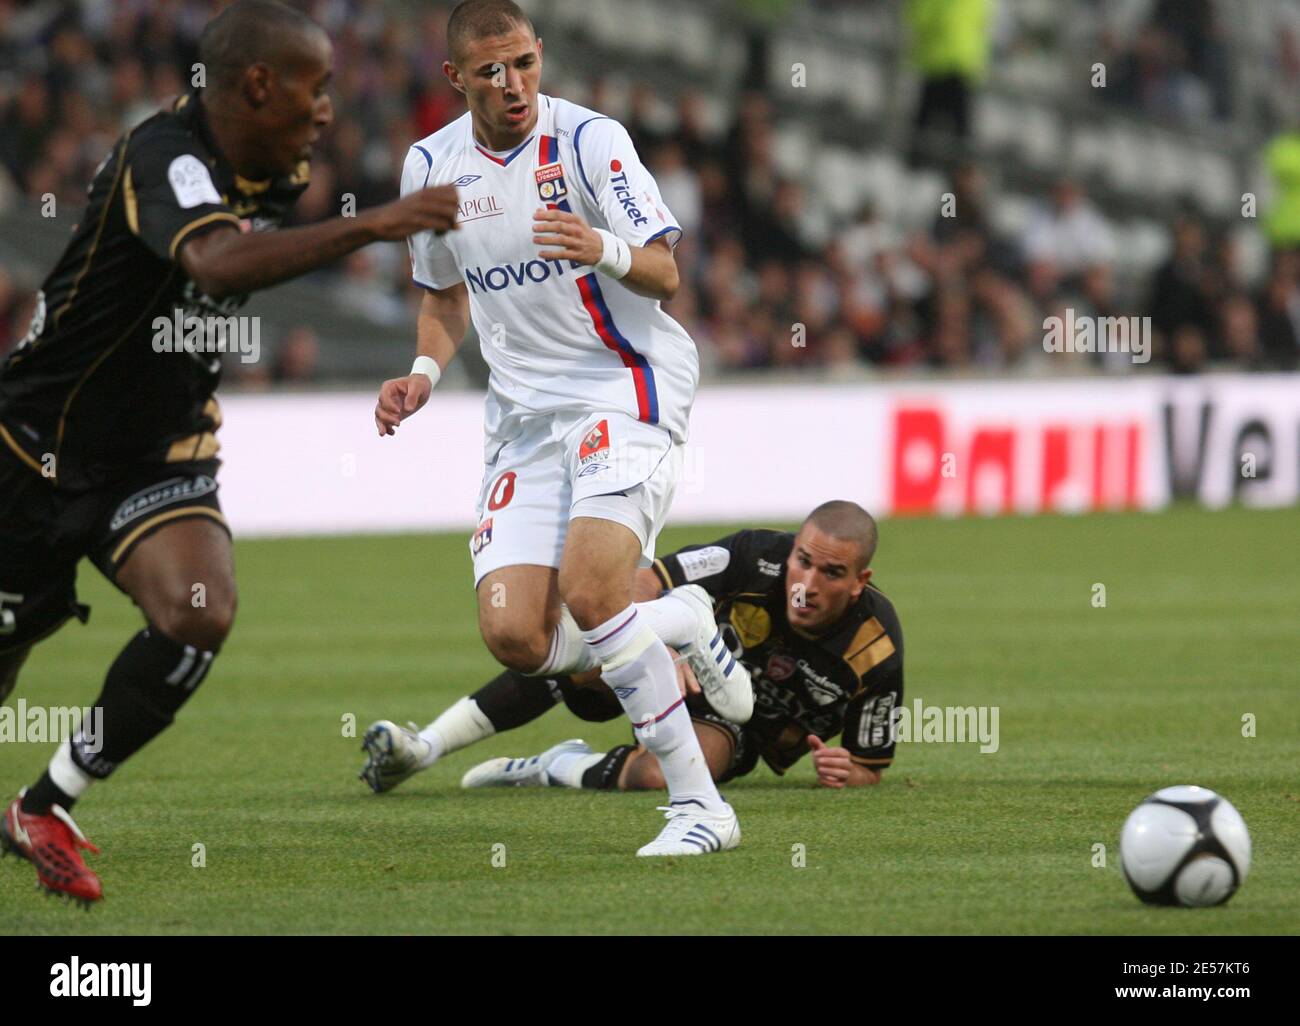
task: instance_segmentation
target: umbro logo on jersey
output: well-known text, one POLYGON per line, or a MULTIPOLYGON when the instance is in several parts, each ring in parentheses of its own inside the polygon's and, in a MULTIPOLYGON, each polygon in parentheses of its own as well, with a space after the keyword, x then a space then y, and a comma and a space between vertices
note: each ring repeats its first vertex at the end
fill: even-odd
POLYGON ((474 174, 465 174, 450 184, 456 187, 465 187, 480 179, 483 176, 474 174))

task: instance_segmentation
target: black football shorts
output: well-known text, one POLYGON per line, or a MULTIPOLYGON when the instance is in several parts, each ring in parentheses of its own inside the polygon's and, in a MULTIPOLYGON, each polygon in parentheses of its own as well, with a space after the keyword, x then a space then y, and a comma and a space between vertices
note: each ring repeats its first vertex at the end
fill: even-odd
POLYGON ((216 476, 220 461, 212 459, 180 463, 140 465, 113 482, 73 493, 56 488, 36 469, 30 467, 0 443, 0 653, 21 649, 54 632, 73 615, 85 622, 90 610, 76 601, 76 567, 85 556, 114 584, 117 572, 138 543, 164 525, 180 519, 207 517, 229 530, 220 508, 216 476))

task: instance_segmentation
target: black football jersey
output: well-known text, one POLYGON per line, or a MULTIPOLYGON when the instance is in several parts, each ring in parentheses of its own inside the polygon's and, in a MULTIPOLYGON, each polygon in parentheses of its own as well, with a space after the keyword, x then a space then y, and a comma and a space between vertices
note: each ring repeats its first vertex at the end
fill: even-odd
POLYGON ((308 164, 303 161, 293 175, 256 182, 241 177, 219 152, 208 128, 200 92, 192 92, 119 138, 89 185, 89 201, 63 255, 42 285, 29 334, 0 367, 0 443, 65 489, 86 488, 115 478, 135 464, 209 458, 216 452, 220 413, 213 395, 221 373, 221 354, 182 351, 155 352, 155 318, 228 317, 244 305, 246 295, 216 301, 198 291, 186 274, 178 256, 185 242, 225 224, 254 232, 278 227, 308 184, 308 164))
POLYGON ((697 583, 714 598, 716 619, 753 678, 755 705, 752 720, 742 728, 766 763, 780 775, 808 751, 807 734, 828 740, 842 733, 842 745, 858 764, 878 770, 893 762, 892 709, 901 706, 903 694, 903 639, 897 615, 886 595, 869 585, 835 625, 814 641, 793 632, 786 614, 786 563, 794 547, 795 534, 769 530, 744 530, 707 545, 689 546, 655 561, 655 568, 666 588, 697 583))

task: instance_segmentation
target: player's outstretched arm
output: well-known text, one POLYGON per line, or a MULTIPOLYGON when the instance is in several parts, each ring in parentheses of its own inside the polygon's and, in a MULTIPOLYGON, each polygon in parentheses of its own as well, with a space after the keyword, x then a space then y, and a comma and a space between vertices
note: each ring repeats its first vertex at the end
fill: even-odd
MULTIPOLYGON (((606 256, 606 239, 587 224, 580 215, 562 210, 542 208, 536 211, 534 225, 534 243, 544 247, 538 256, 544 260, 569 260, 601 270, 600 265, 606 256)), ((633 292, 656 300, 669 301, 674 297, 679 286, 679 275, 672 249, 666 239, 659 238, 644 247, 632 246, 620 239, 613 239, 612 245, 622 248, 630 258, 630 265, 618 280, 633 292)))
MULTIPOLYGON (((464 282, 444 290, 425 290, 418 317, 417 338, 418 357, 431 358, 437 365, 439 374, 448 366, 465 336, 470 320, 468 292, 464 282)), ((419 410, 427 402, 435 382, 429 374, 413 370, 410 375, 385 381, 381 387, 375 414, 376 425, 380 436, 392 435, 402 420, 419 410)))
POLYGON ((375 241, 396 241, 426 229, 441 233, 456 228, 457 188, 449 185, 424 188, 395 201, 360 212, 356 217, 338 217, 313 225, 270 232, 243 233, 224 226, 187 241, 181 249, 180 260, 186 272, 200 290, 215 299, 262 289, 326 265, 342 256, 375 241))

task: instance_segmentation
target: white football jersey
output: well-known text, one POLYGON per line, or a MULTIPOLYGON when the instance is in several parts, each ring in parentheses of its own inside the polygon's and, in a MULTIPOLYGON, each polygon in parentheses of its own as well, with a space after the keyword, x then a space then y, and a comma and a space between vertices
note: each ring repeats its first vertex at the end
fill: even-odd
POLYGON ((637 247, 663 236, 674 246, 681 233, 621 123, 565 100, 538 95, 538 122, 531 136, 514 151, 495 155, 476 143, 469 113, 412 146, 404 166, 401 187, 403 196, 426 185, 453 184, 459 191, 459 229, 440 235, 425 231, 408 239, 415 283, 434 291, 466 283, 473 321, 491 374, 485 416, 489 458, 502 441, 516 435, 525 419, 564 410, 620 411, 668 430, 684 443, 698 376, 698 356, 692 338, 655 300, 635 294, 614 279, 571 261, 542 260, 533 237, 533 216, 542 206, 569 210, 637 247))

